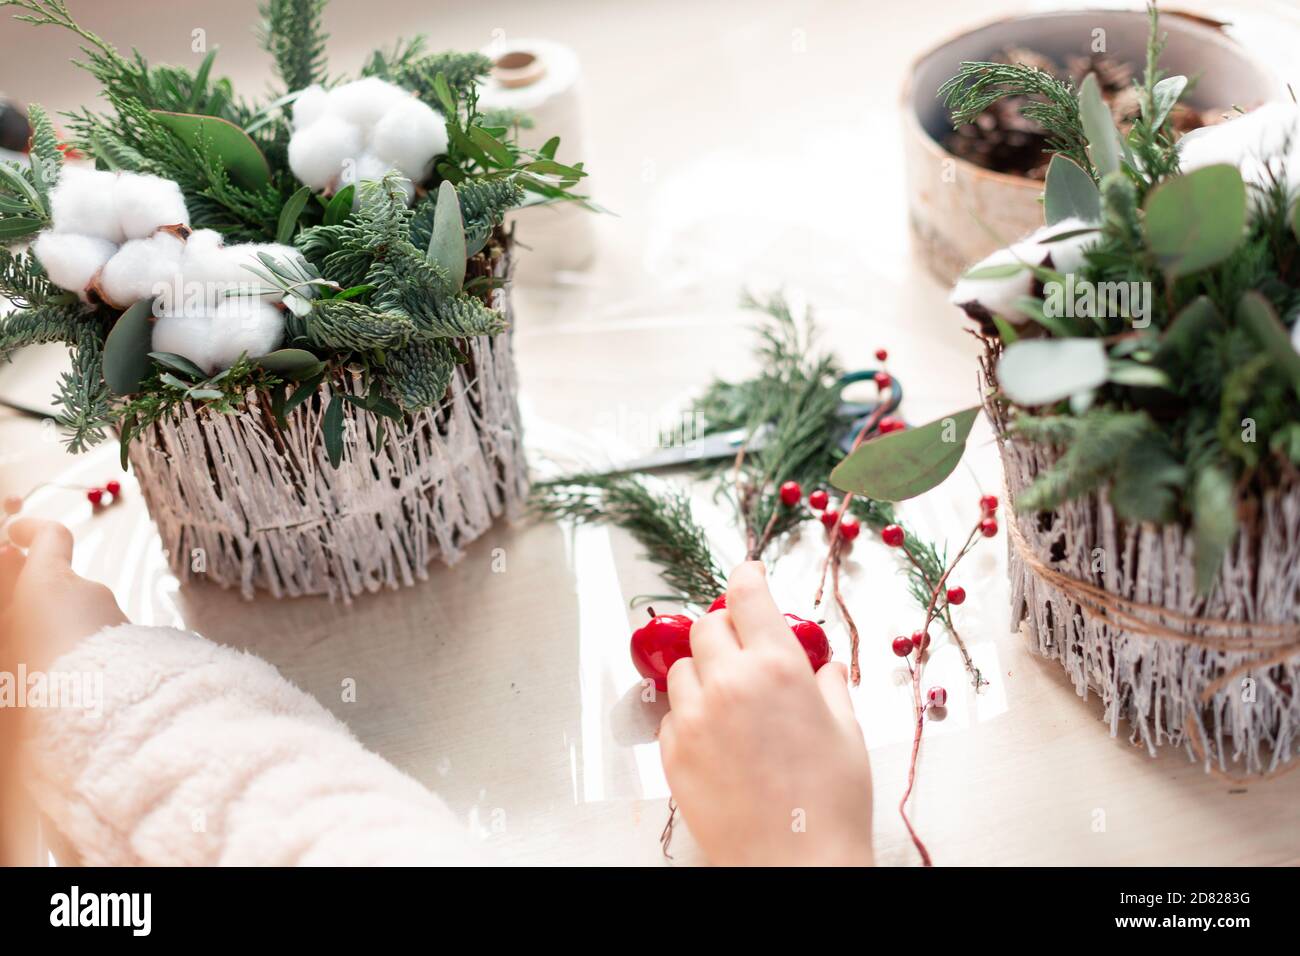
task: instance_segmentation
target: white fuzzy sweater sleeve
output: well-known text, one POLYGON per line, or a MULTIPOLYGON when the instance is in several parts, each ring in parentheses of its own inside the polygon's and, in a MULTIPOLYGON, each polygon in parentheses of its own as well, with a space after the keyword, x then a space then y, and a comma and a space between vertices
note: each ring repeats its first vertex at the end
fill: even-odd
POLYGON ((358 743, 343 724, 264 661, 179 630, 126 625, 103 630, 54 663, 50 673, 103 674, 102 713, 68 708, 34 710, 25 748, 25 776, 35 800, 88 865, 288 865, 455 864, 484 862, 480 848, 437 796, 358 743))

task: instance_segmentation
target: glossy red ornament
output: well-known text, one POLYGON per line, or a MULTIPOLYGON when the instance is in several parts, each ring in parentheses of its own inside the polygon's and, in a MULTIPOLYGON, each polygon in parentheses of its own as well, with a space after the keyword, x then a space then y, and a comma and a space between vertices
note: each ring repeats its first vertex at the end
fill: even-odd
POLYGON ((820 520, 824 527, 828 529, 833 528, 838 518, 838 511, 831 509, 827 509, 820 515, 820 520))
POLYGON ((121 485, 119 481, 115 480, 109 480, 105 486, 105 490, 116 499, 121 496, 121 485))
POLYGON ((706 613, 712 612, 717 610, 726 608, 726 597, 725 593, 715 598, 707 609, 706 613))
POLYGON ((881 348, 876 350, 875 356, 878 361, 883 362, 887 360, 888 356, 887 350, 881 348))
POLYGON ((825 490, 820 489, 812 491, 808 496, 808 505, 815 510, 820 511, 824 510, 829 504, 829 495, 825 490))
POLYGON ((846 516, 840 524, 839 534, 846 541, 852 541, 858 537, 861 529, 858 520, 850 516, 846 516))
POLYGON ((985 518, 980 522, 979 529, 981 534, 986 537, 994 537, 998 532, 998 524, 996 520, 992 518, 985 518))
POLYGON ((97 487, 89 489, 86 493, 87 500, 95 507, 99 507, 103 500, 104 490, 97 487))
POLYGON ((912 634, 910 641, 913 648, 919 651, 927 648, 931 641, 929 634, 918 631, 912 634))
POLYGON ((902 528, 896 524, 891 524, 882 529, 881 534, 882 541, 887 545, 891 547, 900 547, 904 544, 905 534, 902 528))
POLYGON ((947 600, 950 605, 960 605, 966 600, 966 593, 962 587, 958 586, 947 589, 947 600))
POLYGON ((895 654, 900 657, 906 657, 912 652, 913 648, 911 637, 899 636, 892 641, 892 649, 895 654))
POLYGON ((900 419, 893 416, 884 416, 878 424, 877 429, 880 434, 886 434, 905 429, 907 425, 900 419))
POLYGON ((791 507, 799 503, 802 497, 802 492, 801 487, 798 482, 792 481, 787 481, 780 486, 779 493, 780 499, 785 506, 791 507))
POLYGON ((667 674, 673 663, 682 658, 691 656, 689 637, 693 620, 681 614, 656 615, 652 615, 648 623, 633 633, 630 646, 632 659, 637 670, 643 677, 653 679, 657 690, 664 693, 667 689, 667 674))
POLYGON ((873 379, 878 388, 882 390, 888 388, 892 385, 892 378, 887 372, 878 372, 874 374, 873 379))
POLYGON ((945 707, 947 698, 946 690, 939 686, 933 686, 927 692, 927 699, 930 705, 936 707, 945 707))
POLYGON ((786 612, 785 617, 791 629, 803 648, 815 672, 831 659, 831 649, 826 635, 822 627, 814 621, 810 621, 786 612))
POLYGON ((997 497, 990 494, 982 495, 979 501, 981 512, 986 516, 992 516, 997 510, 999 502, 997 497))

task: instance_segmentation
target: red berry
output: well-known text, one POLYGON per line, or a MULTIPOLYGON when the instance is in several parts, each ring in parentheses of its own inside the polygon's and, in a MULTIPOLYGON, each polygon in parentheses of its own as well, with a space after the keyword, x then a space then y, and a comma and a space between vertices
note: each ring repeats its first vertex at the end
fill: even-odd
POLYGON ((892 377, 887 373, 882 371, 874 374, 873 379, 878 388, 882 390, 888 388, 892 385, 892 377))
POLYGON ((121 485, 119 481, 115 480, 111 480, 106 483, 105 488, 115 499, 119 497, 121 493, 121 485))
POLYGON ((725 593, 714 599, 714 601, 709 606, 706 613, 712 612, 717 610, 726 608, 726 596, 725 593))
POLYGON ((824 527, 828 529, 833 528, 838 518, 838 511, 831 509, 827 509, 820 515, 820 520, 824 527))
POLYGON ((998 522, 994 519, 990 517, 982 520, 979 527, 982 535, 986 537, 994 537, 998 532, 998 522))
POLYGON ((906 657, 912 652, 913 646, 910 637, 900 636, 894 639, 892 643, 893 652, 900 657, 906 657))
POLYGON ((992 516, 997 510, 999 502, 997 497, 990 494, 982 495, 979 501, 981 512, 986 516, 992 516))
POLYGON ((99 507, 103 500, 104 490, 100 488, 90 488, 86 494, 87 499, 94 507, 99 507))
POLYGON ((930 636, 926 633, 918 631, 913 633, 910 639, 911 644, 913 648, 919 651, 927 648, 931 641, 930 636))
POLYGON ((3 502, 3 509, 6 514, 11 515, 16 515, 21 511, 23 504, 23 499, 18 496, 11 496, 5 498, 3 502))
POLYGON ((826 635, 822 627, 815 622, 806 620, 796 615, 787 613, 785 617, 793 632, 806 653, 815 672, 831 659, 831 649, 826 635))
POLYGON ((904 544, 905 536, 903 529, 898 524, 891 524, 882 529, 881 534, 882 541, 887 545, 891 547, 900 547, 904 544))
POLYGON ((880 434, 886 434, 905 429, 907 425, 900 419, 893 416, 884 416, 878 424, 877 429, 880 434))
POLYGON ((648 623, 634 632, 631 639, 631 655, 636 669, 643 677, 653 679, 658 692, 667 691, 667 674, 673 663, 682 658, 691 656, 689 635, 693 621, 683 614, 653 615, 648 623))
POLYGON ((792 481, 787 481, 780 486, 779 493, 780 499, 785 506, 791 507, 799 503, 802 497, 802 491, 798 482, 792 481))
POLYGON ((820 511, 824 510, 829 504, 829 498, 828 493, 824 490, 818 489, 810 493, 808 497, 809 506, 815 510, 820 511))
POLYGON ((933 686, 927 692, 927 699, 930 705, 941 708, 945 706, 947 698, 946 690, 939 686, 933 686))
POLYGON ((960 605, 966 600, 966 593, 962 587, 958 586, 947 589, 947 600, 950 605, 960 605))
POLYGON ((878 361, 883 362, 887 360, 888 356, 887 350, 880 348, 875 351, 875 356, 878 361))
POLYGON ((858 537, 861 529, 858 520, 850 516, 846 516, 840 524, 840 535, 846 541, 852 541, 858 537))

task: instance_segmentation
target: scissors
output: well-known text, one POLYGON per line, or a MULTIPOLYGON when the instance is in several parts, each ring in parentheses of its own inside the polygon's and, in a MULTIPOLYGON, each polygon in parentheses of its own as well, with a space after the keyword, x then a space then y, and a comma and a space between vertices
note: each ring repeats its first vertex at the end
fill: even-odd
MULTIPOLYGON (((607 475, 650 472, 672 469, 702 462, 735 457, 743 443, 748 450, 760 451, 771 436, 772 425, 768 423, 751 432, 748 428, 739 428, 706 436, 702 438, 659 449, 643 457, 622 463, 598 472, 607 475)), ((837 443, 846 454, 850 451, 857 436, 872 415, 879 413, 881 418, 894 412, 901 404, 903 393, 899 381, 891 376, 888 397, 876 402, 840 402, 836 416, 844 423, 837 443)), ((842 393, 849 385, 873 380, 878 370, 857 370, 841 375, 835 386, 842 393)))

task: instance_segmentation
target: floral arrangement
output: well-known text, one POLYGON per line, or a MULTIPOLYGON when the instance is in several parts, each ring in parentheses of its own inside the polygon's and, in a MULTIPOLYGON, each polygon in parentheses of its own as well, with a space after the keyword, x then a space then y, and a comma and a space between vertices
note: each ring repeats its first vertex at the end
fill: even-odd
POLYGON ((1 0, 27 23, 70 30, 84 42, 82 66, 101 86, 109 111, 81 110, 68 116, 66 142, 40 107, 31 108, 30 168, 0 163, 0 293, 19 307, 0 320, 0 357, 30 343, 65 342, 75 358, 57 396, 72 451, 92 445, 113 428, 121 436, 124 462, 130 441, 182 405, 239 414, 253 395, 266 396, 277 421, 345 373, 364 382, 363 390, 338 389, 319 422, 333 464, 342 456, 345 401, 398 425, 442 400, 467 339, 503 332, 506 318, 492 303, 492 291, 505 280, 492 269, 509 242, 501 224, 508 210, 533 202, 586 201, 572 191, 585 171, 556 161, 558 138, 533 152, 515 143, 517 117, 484 115, 477 107, 477 85, 492 66, 480 53, 430 53, 422 36, 373 53, 356 78, 327 74, 321 0, 266 0, 260 42, 273 59, 282 93, 266 102, 247 102, 213 72, 215 49, 194 68, 150 64, 137 52, 127 56, 74 21, 62 0, 1 0))
MULTIPOLYGON (((1178 139, 1170 117, 1190 82, 1183 76, 1163 76, 1157 65, 1162 42, 1153 6, 1146 66, 1137 88, 1140 113, 1122 136, 1090 75, 1076 88, 1031 66, 968 62, 942 90, 957 123, 999 99, 1033 92, 1033 117, 1047 128, 1052 155, 1044 188, 1045 227, 978 263, 957 282, 950 299, 974 320, 992 358, 989 376, 1012 438, 1057 449, 1060 458, 1015 501, 1019 512, 1043 512, 1104 488, 1117 517, 1126 522, 1184 525, 1194 532, 1196 581, 1202 593, 1211 587, 1239 528, 1239 505, 1292 474, 1300 463, 1300 356, 1293 342, 1300 334, 1300 106, 1277 102, 1178 139)), ((949 475, 965 445, 951 440, 947 420, 869 443, 837 469, 836 486, 891 500, 917 495, 949 475)))

